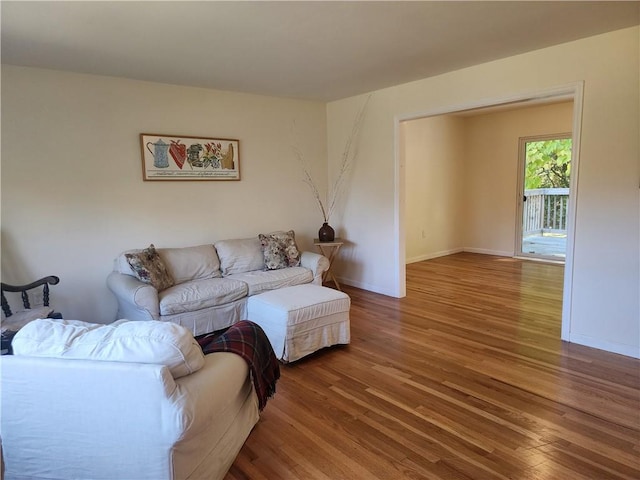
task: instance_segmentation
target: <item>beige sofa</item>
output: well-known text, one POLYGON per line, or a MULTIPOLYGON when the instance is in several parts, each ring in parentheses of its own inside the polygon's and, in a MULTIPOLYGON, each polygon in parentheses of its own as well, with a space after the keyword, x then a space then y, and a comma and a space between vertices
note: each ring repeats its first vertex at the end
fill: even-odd
MULTIPOLYGON (((114 262, 114 269, 107 278, 107 285, 118 301, 118 317, 130 320, 158 320, 172 322, 187 328, 198 335, 226 328, 240 320, 247 319, 247 299, 256 294, 285 287, 311 283, 321 286, 323 273, 329 268, 329 260, 318 253, 299 251, 299 266, 267 269, 264 242, 258 236, 251 238, 224 240, 212 244, 180 248, 158 248, 157 252, 173 281, 173 286, 159 290, 152 285, 139 280, 126 256, 141 250, 130 250, 119 255, 114 262)), ((273 232, 270 236, 276 237, 281 234, 293 232, 273 232)))

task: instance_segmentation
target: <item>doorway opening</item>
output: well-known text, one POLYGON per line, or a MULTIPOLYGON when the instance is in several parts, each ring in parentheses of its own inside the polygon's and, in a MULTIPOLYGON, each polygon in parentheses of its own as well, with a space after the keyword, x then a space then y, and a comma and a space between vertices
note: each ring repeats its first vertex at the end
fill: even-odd
MULTIPOLYGON (((397 297, 401 298, 406 295, 406 221, 406 166, 402 157, 401 134, 400 123, 410 120, 488 108, 500 109, 509 108, 516 104, 520 106, 566 100, 573 100, 572 131, 572 174, 570 178, 572 198, 568 205, 566 226, 567 232, 562 301, 561 339, 569 342, 571 333, 573 285, 573 263, 576 205, 575 198, 577 194, 583 92, 584 86, 583 82, 576 83, 526 94, 503 98, 487 99, 478 102, 401 115, 395 117, 395 225, 395 254, 397 297)), ((511 253, 504 253, 505 256, 514 256, 513 240, 511 253)), ((461 251, 468 251, 465 246, 461 251)))
POLYGON ((572 141, 570 132, 565 134, 519 138, 519 168, 520 176, 518 184, 517 200, 518 214, 516 228, 516 256, 562 262, 566 259, 568 210, 570 198, 572 141))

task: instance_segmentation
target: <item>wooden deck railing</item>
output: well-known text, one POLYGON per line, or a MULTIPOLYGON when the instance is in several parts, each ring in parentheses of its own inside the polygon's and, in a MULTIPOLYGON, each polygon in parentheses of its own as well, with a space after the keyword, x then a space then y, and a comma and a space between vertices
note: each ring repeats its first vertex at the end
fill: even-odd
POLYGON ((567 223, 567 212, 569 193, 569 188, 543 188, 539 189, 525 190, 524 194, 525 198, 523 214, 523 235, 550 233, 566 233, 567 223))

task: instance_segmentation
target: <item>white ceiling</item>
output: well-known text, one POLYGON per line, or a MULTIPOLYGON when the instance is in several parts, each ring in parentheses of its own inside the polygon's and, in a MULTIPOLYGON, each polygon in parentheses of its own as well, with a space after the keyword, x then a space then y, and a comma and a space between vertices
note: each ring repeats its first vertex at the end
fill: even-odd
POLYGON ((589 2, 561 1, 523 2, 501 1, 495 2, 423 1, 401 2, 272 2, 268 1, 202 2, 175 1, 169 2, 123 1, 107 2, 32 2, 3 0, 1 4, 1 63, 122 77, 166 83, 324 101, 334 100, 601 33, 640 24, 640 2, 589 2))

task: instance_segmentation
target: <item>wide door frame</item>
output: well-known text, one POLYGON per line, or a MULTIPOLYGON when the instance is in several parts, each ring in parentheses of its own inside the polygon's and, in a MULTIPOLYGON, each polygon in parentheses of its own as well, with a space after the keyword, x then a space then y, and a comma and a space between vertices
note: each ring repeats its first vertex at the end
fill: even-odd
POLYGON ((400 123, 403 121, 493 106, 507 105, 513 103, 534 103, 561 98, 573 100, 572 153, 572 172, 570 183, 573 200, 569 202, 567 217, 567 249, 565 261, 561 329, 561 340, 570 341, 572 314, 573 286, 574 266, 573 266, 576 207, 578 195, 579 159, 584 89, 584 81, 578 81, 570 84, 511 96, 489 99, 414 113, 396 114, 394 120, 394 230, 395 234, 394 245, 394 253, 396 296, 400 298, 406 296, 405 233, 405 189, 404 166, 401 161, 400 148, 400 123))

